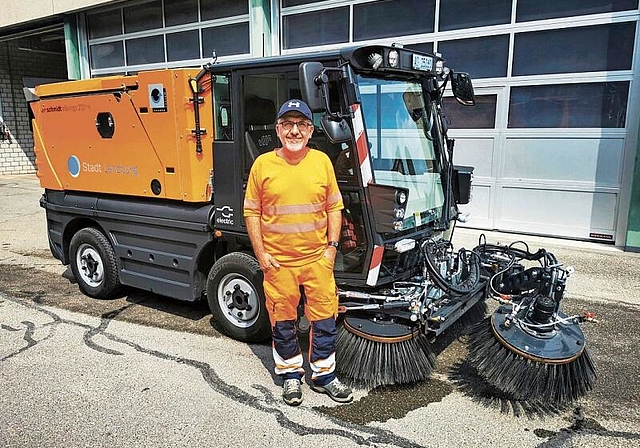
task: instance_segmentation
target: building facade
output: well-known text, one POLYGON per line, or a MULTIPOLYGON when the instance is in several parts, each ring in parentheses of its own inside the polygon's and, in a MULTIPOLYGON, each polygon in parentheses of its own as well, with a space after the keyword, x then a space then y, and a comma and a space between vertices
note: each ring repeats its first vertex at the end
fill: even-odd
POLYGON ((219 62, 306 52, 370 43, 395 43, 443 55, 452 70, 470 72, 476 89, 477 106, 466 109, 448 101, 446 111, 456 143, 456 163, 475 166, 474 198, 470 207, 473 227, 610 242, 633 249, 640 244, 633 219, 640 213, 638 172, 633 173, 638 152, 640 91, 638 69, 638 0, 344 0, 53 0, 44 7, 33 0, 8 0, 10 14, 0 21, 0 111, 6 132, 0 143, 0 173, 33 171, 32 141, 21 87, 45 80, 72 79, 130 73, 157 68, 200 65, 211 60, 214 50, 219 62))

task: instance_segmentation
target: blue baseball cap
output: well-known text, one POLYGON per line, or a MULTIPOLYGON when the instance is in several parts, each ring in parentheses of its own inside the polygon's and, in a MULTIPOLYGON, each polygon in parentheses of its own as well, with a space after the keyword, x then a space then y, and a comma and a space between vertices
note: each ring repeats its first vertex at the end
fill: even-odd
POLYGON ((290 99, 292 100, 285 101, 280 108, 278 113, 277 118, 280 118, 284 115, 290 112, 295 112, 299 113, 303 115, 312 121, 313 119, 313 115, 308 105, 303 101, 299 99, 290 99))

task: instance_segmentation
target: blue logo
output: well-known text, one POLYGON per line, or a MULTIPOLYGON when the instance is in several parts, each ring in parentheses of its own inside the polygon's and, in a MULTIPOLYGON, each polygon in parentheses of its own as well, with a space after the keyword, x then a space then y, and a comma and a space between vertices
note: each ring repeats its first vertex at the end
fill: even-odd
POLYGON ((79 159, 75 155, 71 155, 68 160, 67 163, 68 170, 71 175, 71 176, 75 178, 79 176, 80 172, 81 166, 79 159))

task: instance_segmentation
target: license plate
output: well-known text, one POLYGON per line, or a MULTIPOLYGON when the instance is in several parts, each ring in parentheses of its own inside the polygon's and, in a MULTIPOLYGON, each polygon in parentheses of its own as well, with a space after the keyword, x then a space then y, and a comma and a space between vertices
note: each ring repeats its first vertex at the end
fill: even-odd
POLYGON ((433 69, 433 58, 426 56, 414 54, 413 57, 413 70, 430 71, 433 69))

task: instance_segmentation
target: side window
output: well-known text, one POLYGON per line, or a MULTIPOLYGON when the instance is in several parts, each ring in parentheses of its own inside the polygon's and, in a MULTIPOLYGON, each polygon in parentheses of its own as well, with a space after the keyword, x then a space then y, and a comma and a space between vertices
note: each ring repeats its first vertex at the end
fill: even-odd
MULTIPOLYGON (((281 146, 275 130, 275 124, 277 111, 281 104, 287 100, 294 98, 302 98, 298 79, 297 66, 291 71, 284 72, 277 74, 249 74, 243 76, 243 129, 244 135, 243 139, 245 167, 245 175, 248 173, 253 162, 259 155, 281 146)), ((322 114, 314 114, 314 132, 309 141, 309 147, 325 152, 333 163, 339 182, 343 183, 355 181, 353 158, 351 152, 351 145, 345 144, 334 144, 329 141, 321 126, 322 114)), ((338 89, 332 89, 331 95, 333 103, 332 107, 336 110, 340 110, 340 101, 338 97, 338 89)))
POLYGON ((285 74, 243 75, 243 135, 242 139, 245 174, 248 174, 253 161, 260 155, 279 147, 280 143, 275 130, 275 124, 277 109, 287 93, 286 83, 287 79, 285 74))
POLYGON ((231 112, 231 75, 214 75, 212 80, 213 86, 215 131, 214 140, 233 140, 233 122, 231 112))

